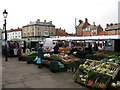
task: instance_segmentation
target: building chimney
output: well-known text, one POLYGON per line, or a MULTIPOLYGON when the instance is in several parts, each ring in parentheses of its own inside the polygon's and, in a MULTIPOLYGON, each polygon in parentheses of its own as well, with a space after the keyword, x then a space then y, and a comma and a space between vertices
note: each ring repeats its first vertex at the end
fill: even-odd
POLYGON ((80 24, 84 21, 81 20, 79 20, 79 24, 80 24))
POLYGON ((43 21, 46 23, 46 20, 43 21))
POLYGON ((37 19, 38 24, 40 21, 40 19, 37 19))
POLYGON ((106 24, 106 27, 110 26, 108 25, 110 24, 106 24))
POLYGON ((48 22, 51 24, 52 24, 52 21, 48 22))
POLYGON ((110 26, 113 26, 113 23, 111 23, 110 26))
POLYGON ((96 26, 94 21, 93 24, 95 26, 96 26))
POLYGON ((88 20, 89 19, 85 18, 85 22, 88 22, 88 20))

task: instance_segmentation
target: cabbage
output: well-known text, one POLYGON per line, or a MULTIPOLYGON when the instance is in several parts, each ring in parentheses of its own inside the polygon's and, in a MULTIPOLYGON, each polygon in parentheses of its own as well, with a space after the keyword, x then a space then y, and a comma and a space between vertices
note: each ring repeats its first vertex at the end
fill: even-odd
POLYGON ((120 87, 120 81, 117 81, 117 87, 120 87))
POLYGON ((82 76, 84 75, 79 75, 80 78, 84 77, 82 76))
POLYGON ((116 84, 114 83, 110 84, 114 87, 116 87, 116 84))
POLYGON ((100 66, 98 69, 97 67, 97 71, 100 71, 101 70, 100 66))

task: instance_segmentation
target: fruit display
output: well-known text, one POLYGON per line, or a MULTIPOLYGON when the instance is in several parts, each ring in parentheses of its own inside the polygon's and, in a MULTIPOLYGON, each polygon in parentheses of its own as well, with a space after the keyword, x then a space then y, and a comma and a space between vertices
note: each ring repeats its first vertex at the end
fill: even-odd
POLYGON ((59 48, 58 52, 59 50, 59 52, 68 53, 70 52, 71 48, 65 47, 67 48, 59 48))
POLYGON ((28 52, 22 53, 22 55, 20 59, 22 60, 20 61, 25 61, 29 60, 29 61, 34 58, 30 58, 32 57, 36 57, 37 53, 36 51, 30 51, 32 52, 28 52))
POLYGON ((50 60, 55 61, 61 61, 61 59, 58 54, 52 54, 49 58, 50 60))
POLYGON ((22 53, 22 56, 26 56, 31 55, 38 52, 34 51, 31 51, 31 52, 22 53))
POLYGON ((99 53, 95 53, 95 55, 101 55, 108 56, 110 55, 103 53, 105 52, 97 52, 99 53))
POLYGON ((46 49, 42 50, 45 52, 52 52, 52 50, 46 49))

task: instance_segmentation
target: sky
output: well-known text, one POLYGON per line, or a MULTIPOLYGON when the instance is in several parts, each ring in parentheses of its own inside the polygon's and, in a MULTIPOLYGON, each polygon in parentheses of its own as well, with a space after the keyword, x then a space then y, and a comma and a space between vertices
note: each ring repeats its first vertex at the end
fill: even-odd
POLYGON ((92 24, 93 24, 94 21, 98 26, 99 24, 104 28, 105 28, 107 23, 109 24, 112 23, 117 23, 118 21, 118 3, 120 0, 0 0, 0 28, 2 29, 3 27, 4 19, 2 14, 5 8, 8 13, 7 22, 7 30, 19 28, 18 27, 22 28, 21 27, 30 23, 30 21, 35 21, 38 19, 40 19, 40 21, 44 21, 45 20, 49 22, 50 21, 58 28, 62 27, 61 28, 66 30, 66 32, 71 33, 75 33, 75 17, 77 20, 77 26, 78 24, 78 20, 80 19, 84 21, 85 21, 85 18, 87 18, 89 23, 92 24))

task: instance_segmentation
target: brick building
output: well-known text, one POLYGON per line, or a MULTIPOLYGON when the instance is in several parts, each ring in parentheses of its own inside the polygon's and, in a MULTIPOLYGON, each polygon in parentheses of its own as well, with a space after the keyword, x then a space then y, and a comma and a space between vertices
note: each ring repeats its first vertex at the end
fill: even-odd
POLYGON ((80 25, 76 26, 76 35, 79 36, 90 36, 105 35, 120 35, 120 23, 112 24, 113 23, 109 24, 106 24, 106 27, 104 31, 103 32, 103 27, 102 29, 101 25, 95 25, 95 21, 93 24, 94 25, 89 24, 88 20, 86 17, 85 22, 81 21, 83 20, 79 20, 79 24, 80 25))
POLYGON ((109 24, 106 24, 106 26, 105 31, 106 31, 105 35, 120 35, 120 23, 112 24, 113 23, 109 24))
POLYGON ((94 25, 90 25, 88 26, 84 29, 83 30, 83 36, 97 36, 99 32, 103 31, 103 27, 102 29, 101 25, 96 26, 94 22, 94 25))
POLYGON ((56 28, 56 35, 54 36, 59 37, 63 36, 67 36, 69 35, 65 32, 65 28, 64 30, 60 28, 56 28))
POLYGON ((65 30, 64 28, 64 30, 60 28, 56 28, 56 35, 54 36, 59 37, 72 36, 77 36, 74 34, 68 34, 65 30))
POLYGON ((80 25, 76 26, 76 35, 79 36, 83 36, 83 29, 84 29, 91 24, 88 23, 88 19, 86 18, 85 17, 85 22, 84 22, 81 20, 79 20, 79 24, 80 25))
POLYGON ((99 25, 96 26, 94 21, 93 25, 89 24, 88 20, 86 17, 85 22, 81 21, 83 20, 79 20, 79 24, 80 25, 76 26, 76 35, 79 36, 96 36, 99 32, 103 31, 103 28, 99 25))

